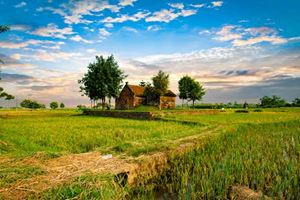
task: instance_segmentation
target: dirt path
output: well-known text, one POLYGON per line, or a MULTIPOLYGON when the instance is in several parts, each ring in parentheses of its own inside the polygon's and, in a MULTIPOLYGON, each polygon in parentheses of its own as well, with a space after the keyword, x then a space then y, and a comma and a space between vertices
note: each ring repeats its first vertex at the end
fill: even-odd
POLYGON ((178 147, 168 152, 161 152, 148 155, 142 155, 137 158, 122 159, 117 157, 106 159, 98 152, 93 152, 78 154, 72 154, 55 158, 49 160, 43 161, 34 157, 27 158, 21 161, 21 165, 35 166, 39 167, 47 173, 44 175, 35 176, 31 178, 19 180, 15 183, 6 188, 0 188, 0 197, 9 200, 19 200, 24 199, 32 194, 36 194, 72 180, 73 178, 89 172, 94 173, 108 173, 117 174, 123 172, 130 172, 128 180, 129 184, 136 182, 141 171, 149 173, 152 176, 158 175, 164 168, 167 162, 168 156, 171 153, 179 154, 194 148, 194 146, 204 139, 219 133, 220 127, 215 127, 207 130, 203 133, 197 134, 176 140, 172 142, 178 147))

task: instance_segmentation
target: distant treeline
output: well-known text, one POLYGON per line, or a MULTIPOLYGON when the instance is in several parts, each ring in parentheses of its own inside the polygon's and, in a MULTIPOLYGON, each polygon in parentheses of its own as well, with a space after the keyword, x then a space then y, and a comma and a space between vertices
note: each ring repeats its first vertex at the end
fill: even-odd
POLYGON ((290 103, 278 96, 274 95, 270 97, 269 96, 265 96, 260 99, 260 103, 255 104, 251 103, 246 103, 248 102, 243 103, 239 103, 235 102, 234 103, 230 102, 226 103, 220 103, 210 104, 208 103, 196 104, 194 107, 198 109, 213 109, 232 108, 269 108, 288 107, 300 107, 300 98, 296 98, 290 103))

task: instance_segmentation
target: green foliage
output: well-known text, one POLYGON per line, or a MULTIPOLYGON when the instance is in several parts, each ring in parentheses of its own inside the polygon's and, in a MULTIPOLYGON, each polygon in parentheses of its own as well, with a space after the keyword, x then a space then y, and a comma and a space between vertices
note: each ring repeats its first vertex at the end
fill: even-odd
POLYGON ((88 69, 88 73, 84 74, 83 78, 78 81, 80 85, 80 90, 84 95, 89 96, 90 100, 94 102, 98 100, 101 100, 104 106, 107 96, 110 104, 110 99, 118 97, 120 91, 122 87, 121 84, 125 77, 124 72, 120 70, 118 65, 113 56, 112 55, 105 59, 103 56, 96 56, 96 62, 89 64, 88 69))
POLYGON ((300 135, 298 126, 300 121, 291 121, 287 122, 260 124, 245 124, 240 126, 234 130, 220 135, 219 137, 204 141, 204 145, 201 145, 195 149, 180 156, 176 154, 170 159, 168 168, 160 176, 149 180, 146 176, 139 179, 146 182, 140 183, 140 187, 130 189, 130 194, 133 198, 138 195, 143 199, 147 199, 152 196, 162 195, 173 197, 172 199, 228 199, 230 186, 236 185, 240 185, 248 187, 256 191, 260 191, 273 199, 299 199, 300 195, 299 191, 300 183, 298 180, 300 167, 299 162, 300 135))
POLYGON ((8 31, 10 29, 9 26, 4 25, 0 25, 0 33, 2 33, 8 31))
POLYGON ((292 106, 299 107, 300 107, 300 98, 295 98, 293 101, 292 106))
POLYGON ((26 99, 24 100, 20 103, 20 105, 21 107, 28 108, 32 109, 45 108, 45 105, 43 104, 41 104, 36 101, 31 100, 27 99, 26 99))
POLYGON ((271 97, 265 96, 260 99, 261 103, 260 104, 261 107, 269 108, 282 107, 286 105, 286 101, 280 97, 278 96, 274 95, 271 97))
POLYGON ((50 106, 51 109, 57 109, 58 107, 58 102, 51 102, 49 106, 50 106))
POLYGON ((205 95, 205 91, 202 85, 198 82, 187 75, 186 75, 179 80, 178 84, 180 95, 179 93, 179 98, 184 100, 186 99, 190 99, 188 100, 193 102, 193 108, 196 100, 201 100, 204 95, 205 95))
POLYGON ((60 107, 61 109, 65 108, 65 107, 64 103, 60 103, 60 107))
POLYGON ((160 70, 156 76, 152 77, 152 81, 153 85, 154 93, 159 96, 163 95, 167 92, 169 85, 169 75, 164 72, 160 70))

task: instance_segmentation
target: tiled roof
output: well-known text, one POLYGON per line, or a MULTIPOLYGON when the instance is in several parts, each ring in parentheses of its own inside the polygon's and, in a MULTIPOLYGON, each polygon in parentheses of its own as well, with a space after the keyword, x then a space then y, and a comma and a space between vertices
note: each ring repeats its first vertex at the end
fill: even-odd
MULTIPOLYGON (((128 86, 133 93, 138 96, 144 96, 145 87, 137 85, 128 85, 128 86)), ((176 97, 176 94, 174 93, 170 90, 168 90, 166 94, 162 95, 165 96, 176 97)))
POLYGON ((143 96, 144 94, 144 92, 145 88, 141 86, 135 85, 128 85, 128 86, 133 93, 138 96, 143 96))

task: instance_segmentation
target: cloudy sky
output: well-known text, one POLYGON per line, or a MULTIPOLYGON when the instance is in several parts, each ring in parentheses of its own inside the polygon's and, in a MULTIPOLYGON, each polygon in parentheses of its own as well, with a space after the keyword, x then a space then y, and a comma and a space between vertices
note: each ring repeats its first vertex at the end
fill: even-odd
POLYGON ((52 100, 63 101, 68 106, 88 103, 88 99, 80 95, 77 81, 86 70, 88 63, 94 60, 95 55, 115 55, 120 66, 128 76, 127 80, 132 84, 137 84, 142 80, 147 81, 160 69, 170 73, 171 89, 177 92, 177 82, 183 75, 188 74, 195 78, 203 84, 207 90, 207 94, 204 99, 205 102, 215 102, 242 101, 255 102, 263 95, 279 95, 289 100, 300 96, 300 15, 299 11, 300 1, 294 0, 253 0, 249 1, 231 0, 218 1, 204 0, 61 0, 0 0, 0 24, 10 25, 11 31, 0 34, 0 58, 6 62, 1 65, 1 86, 16 96, 18 101, 25 98, 35 99, 47 104, 52 100))

